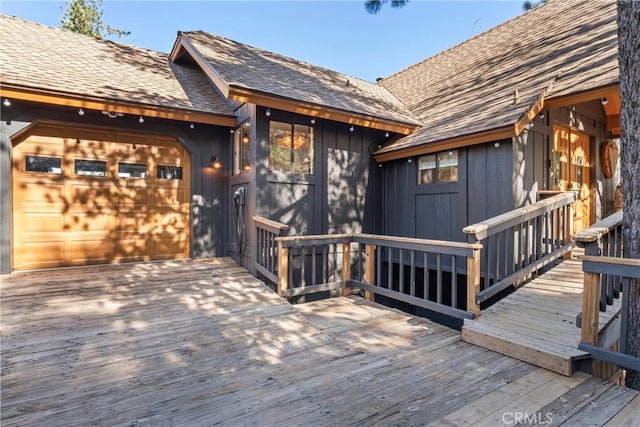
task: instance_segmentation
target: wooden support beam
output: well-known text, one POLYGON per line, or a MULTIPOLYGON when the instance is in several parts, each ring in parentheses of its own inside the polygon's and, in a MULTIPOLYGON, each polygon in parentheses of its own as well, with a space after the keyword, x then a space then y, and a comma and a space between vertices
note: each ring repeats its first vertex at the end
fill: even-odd
MULTIPOLYGON (((581 342, 587 344, 597 347, 598 341, 599 315, 600 285, 600 275, 597 273, 584 272, 584 282, 582 306, 581 342)), ((600 377, 602 373, 602 366, 600 362, 594 360, 593 365, 593 375, 600 377)))
POLYGON ((480 307, 477 301, 476 297, 480 290, 480 249, 474 249, 472 256, 467 258, 467 312, 473 313, 474 317, 480 315, 480 307))
MULTIPOLYGON (((350 256, 351 246, 350 241, 343 243, 343 248, 342 271, 342 280, 347 283, 351 278, 351 260, 350 256)), ((348 296, 350 293, 350 287, 344 287, 342 294, 344 296, 348 296)))
MULTIPOLYGON (((374 284, 375 264, 375 246, 371 244, 367 244, 365 247, 365 254, 366 258, 365 271, 364 282, 367 284, 372 285, 374 284)), ((365 289, 365 299, 372 301, 374 300, 374 293, 365 289)))
POLYGON ((278 272, 279 280, 277 286, 277 291, 278 295, 282 296, 284 291, 288 290, 288 262, 289 248, 284 246, 280 240, 278 243, 278 272))

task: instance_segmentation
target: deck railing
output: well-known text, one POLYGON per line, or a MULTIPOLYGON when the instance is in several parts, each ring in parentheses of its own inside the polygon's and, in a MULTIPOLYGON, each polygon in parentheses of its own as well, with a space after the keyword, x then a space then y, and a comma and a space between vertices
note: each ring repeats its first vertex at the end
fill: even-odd
POLYGON ((361 234, 326 235, 282 237, 277 238, 279 266, 278 293, 285 298, 326 291, 350 292, 350 288, 358 288, 365 291, 365 297, 371 299, 376 294, 457 318, 472 318, 479 313, 479 307, 476 303, 476 293, 479 288, 479 253, 482 245, 476 244, 361 234))
POLYGON ((519 208, 476 224, 465 227, 463 231, 468 234, 469 243, 482 243, 483 247, 481 255, 481 291, 476 295, 478 305, 510 286, 522 283, 543 266, 561 257, 572 250, 575 244, 571 240, 572 228, 572 205, 576 198, 575 192, 565 192, 550 197, 525 207, 519 208))
MULTIPOLYGON (((583 296, 580 349, 590 353, 595 359, 622 367, 640 372, 640 358, 626 354, 629 311, 630 287, 630 280, 640 280, 640 260, 599 256, 584 256, 582 259, 584 275, 584 287, 583 296), (614 276, 621 277, 621 293, 622 299, 619 328, 614 329, 617 333, 615 337, 610 337, 604 341, 600 336, 599 325, 599 313, 602 309, 602 276, 614 276)), ((598 366, 594 366, 594 374, 599 375, 597 371, 598 366)))
MULTIPOLYGON (((622 233, 622 210, 587 228, 577 233, 574 238, 578 246, 584 248, 586 256, 602 256, 616 258, 622 258, 623 254, 622 233)), ((600 311, 605 311, 607 305, 613 305, 613 298, 618 298, 621 291, 622 283, 622 277, 617 274, 604 274, 600 276, 601 286, 600 311)), ((581 319, 578 316, 577 323, 579 327, 581 319)))
POLYGON ((258 216, 254 216, 253 220, 256 226, 257 236, 257 249, 255 266, 256 271, 272 282, 277 285, 279 279, 278 274, 278 255, 276 238, 281 236, 289 227, 287 225, 258 216))

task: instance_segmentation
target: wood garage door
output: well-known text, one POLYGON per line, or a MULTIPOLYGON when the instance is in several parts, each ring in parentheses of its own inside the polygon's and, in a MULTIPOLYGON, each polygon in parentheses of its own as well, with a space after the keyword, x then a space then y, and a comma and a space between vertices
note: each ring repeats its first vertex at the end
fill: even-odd
POLYGON ((190 156, 175 139, 164 136, 43 124, 39 124, 13 140, 13 269, 31 269, 163 259, 184 258, 189 256, 190 192, 190 156))

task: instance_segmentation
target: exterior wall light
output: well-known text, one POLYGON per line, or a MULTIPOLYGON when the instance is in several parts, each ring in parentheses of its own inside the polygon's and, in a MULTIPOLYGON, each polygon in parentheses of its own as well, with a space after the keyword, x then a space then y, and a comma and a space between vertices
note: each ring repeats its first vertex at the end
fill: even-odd
POLYGON ((212 156, 211 159, 211 167, 215 169, 221 169, 223 166, 222 162, 220 160, 217 156, 212 156))

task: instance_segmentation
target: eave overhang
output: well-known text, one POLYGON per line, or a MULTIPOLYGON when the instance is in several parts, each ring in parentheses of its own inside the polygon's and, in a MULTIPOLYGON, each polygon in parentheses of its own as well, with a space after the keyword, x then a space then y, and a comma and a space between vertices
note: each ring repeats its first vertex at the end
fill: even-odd
POLYGON ((387 151, 383 148, 373 155, 376 162, 385 162, 410 157, 434 153, 442 151, 461 148, 469 146, 512 138, 517 136, 527 129, 528 125, 536 116, 542 110, 569 106, 604 98, 609 100, 604 107, 607 118, 607 129, 615 137, 620 136, 619 123, 619 84, 616 84, 562 96, 545 98, 544 94, 540 96, 515 124, 475 133, 423 144, 410 146, 387 151))
POLYGON ((2 97, 18 100, 60 106, 80 108, 89 110, 104 111, 150 117, 189 122, 233 127, 236 122, 236 116, 222 115, 197 111, 164 107, 132 102, 111 100, 102 98, 62 92, 10 84, 2 82, 0 86, 0 92, 2 97))

